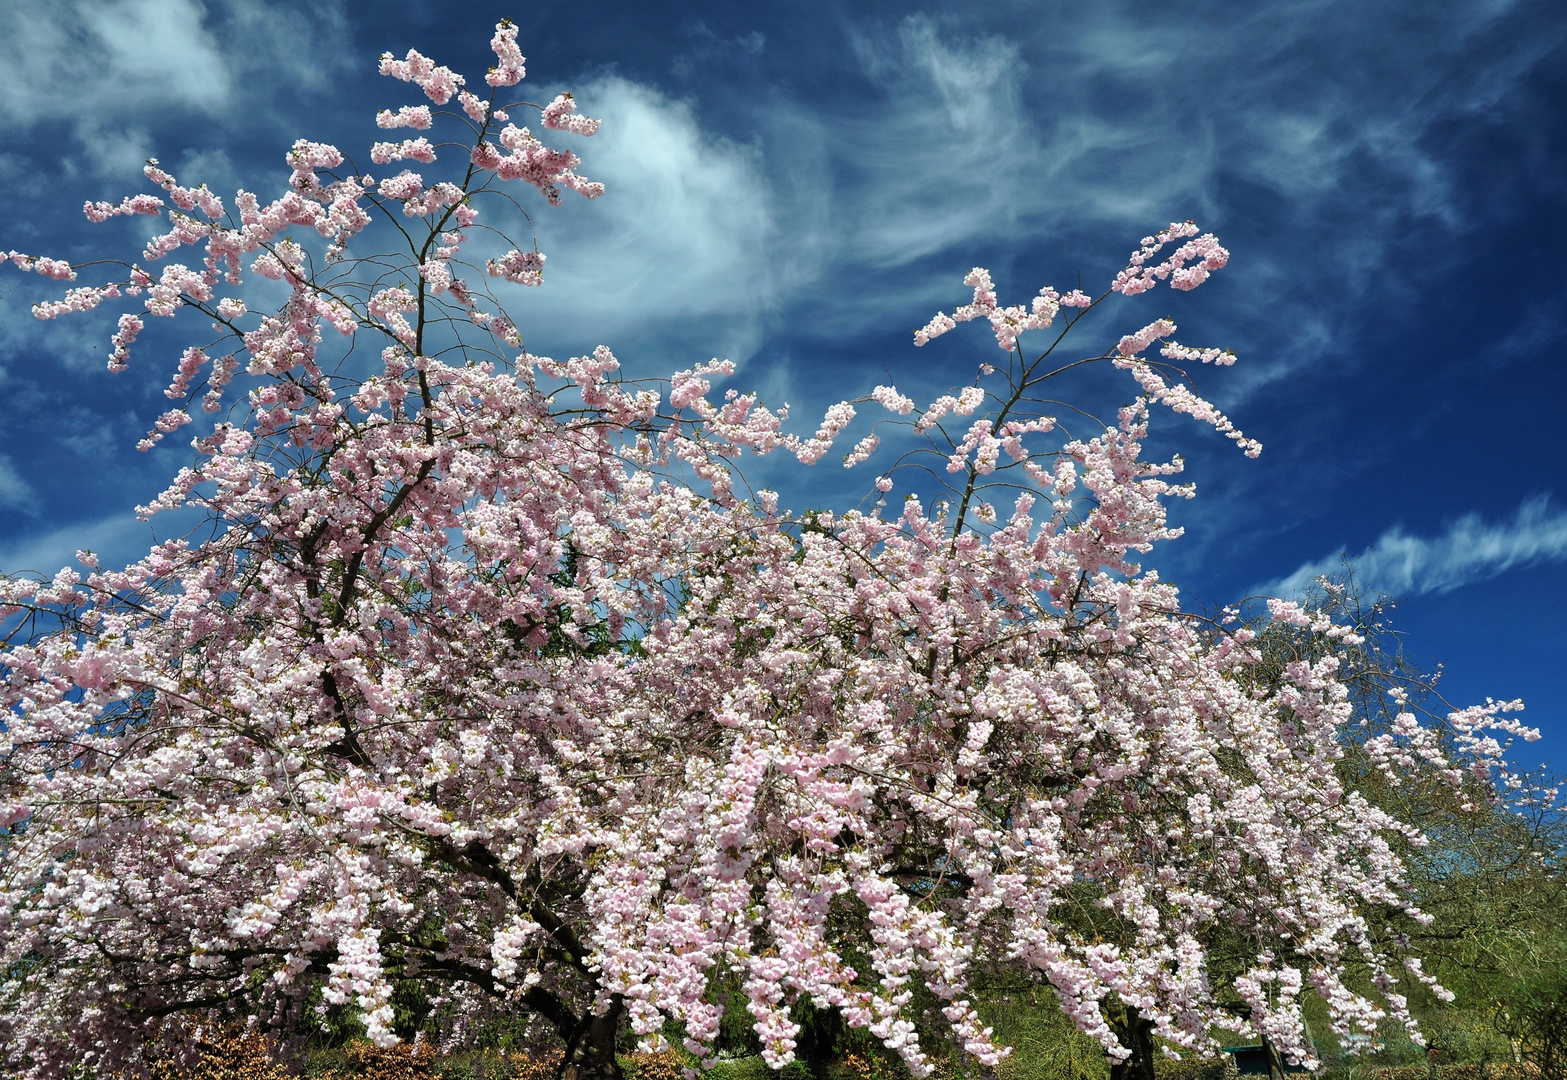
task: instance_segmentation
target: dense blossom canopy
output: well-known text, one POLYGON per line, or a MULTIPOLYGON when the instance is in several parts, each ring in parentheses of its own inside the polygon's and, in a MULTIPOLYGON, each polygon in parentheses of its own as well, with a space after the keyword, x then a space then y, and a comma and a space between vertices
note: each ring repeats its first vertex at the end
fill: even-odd
MULTIPOLYGON (((1005 965, 1046 979, 1077 1026, 1123 1059, 1109 1009, 1133 1010, 1172 1046, 1210 1050, 1213 1024, 1250 1025, 1295 1058, 1310 1059, 1299 1002, 1312 987, 1345 1035, 1406 1013, 1402 986, 1425 977, 1385 934, 1377 912, 1409 908, 1394 841, 1419 835, 1343 786, 1335 767, 1351 708, 1333 658, 1291 665, 1275 687, 1250 681, 1251 633, 1182 613, 1177 591, 1136 559, 1170 536, 1164 500, 1193 493, 1143 447, 1156 405, 1205 420, 1254 455, 1261 449, 1182 382, 1180 363, 1232 363, 1230 353, 1181 345, 1163 318, 1076 362, 1055 359, 1064 335, 1108 294, 1195 288, 1229 258, 1216 239, 1180 222, 1145 240, 1102 297, 1045 288, 1026 306, 1002 306, 988 271, 971 271, 972 301, 918 331, 920 345, 971 319, 989 321, 1004 357, 924 408, 890 385, 833 407, 809 438, 747 393, 714 394, 727 361, 675 373, 666 388, 623 381, 608 347, 561 362, 530 353, 485 281, 539 286, 545 255, 492 239, 514 211, 501 182, 597 197, 576 158, 513 123, 501 92, 524 77, 514 27, 500 25, 487 95, 415 51, 380 66, 430 100, 379 113, 379 128, 452 133, 373 145, 368 176, 332 145, 296 142, 287 190, 272 202, 184 186, 154 162, 145 173, 161 192, 87 205, 89 219, 166 214, 168 227, 122 277, 38 306, 43 319, 127 298, 109 367, 126 370, 145 319, 194 307, 216 335, 182 353, 148 445, 192 422, 191 405, 229 417, 193 439, 198 457, 146 511, 199 507, 217 527, 113 570, 88 553, 52 579, 0 583, 7 642, 0 656, 0 1035, 6 1069, 41 1076, 130 1064, 181 1015, 228 1009, 285 1030, 316 1019, 306 1000, 353 1007, 376 1042, 394 1042, 393 983, 424 979, 457 1039, 487 1014, 526 1010, 555 1026, 579 1074, 614 1070, 601 1051, 621 1021, 652 1043, 679 1027, 690 1051, 710 1058, 721 1015, 714 980, 739 985, 771 1066, 793 1059, 797 999, 833 1008, 927 1074, 915 998, 932 995, 960 1047, 987 1065, 1004 1055, 973 1007, 974 973, 1005 965), (885 469, 874 508, 797 516, 741 483, 734 459, 781 450, 816 463, 869 402, 902 443, 937 449, 954 498, 888 500, 897 470, 885 469), (1034 405, 1042 381, 1089 359, 1130 372, 1137 395, 1109 427, 1071 438, 1034 405), (1209 969, 1217 933, 1249 942, 1248 965, 1223 988, 1209 969), (288 287, 276 311, 251 311, 238 292, 252 274, 288 287), (460 133, 464 158, 443 180, 413 170, 449 157, 460 133), (384 234, 402 244, 361 256, 356 247, 384 234)), ((1366 749, 1391 772, 1418 760, 1451 768, 1433 731, 1407 715, 1366 749)), ((1500 750, 1483 729, 1515 727, 1495 704, 1453 715, 1463 757, 1484 777, 1500 750)), ((589 137, 597 128, 566 94, 540 107, 542 127, 589 137)), ((1332 640, 1350 632, 1284 602, 1272 617, 1332 640)), ((74 281, 71 264, 9 252, 17 267, 74 281)), ((874 430, 843 458, 856 466, 879 449, 874 430)))

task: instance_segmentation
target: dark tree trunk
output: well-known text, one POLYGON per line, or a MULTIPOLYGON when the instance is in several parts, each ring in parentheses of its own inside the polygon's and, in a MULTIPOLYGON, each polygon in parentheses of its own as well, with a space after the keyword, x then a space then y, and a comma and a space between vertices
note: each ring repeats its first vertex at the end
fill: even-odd
POLYGON ((796 1036, 795 1054, 798 1060, 808 1067, 814 1077, 827 1077, 830 1066, 839 1058, 839 1048, 848 1032, 848 1026, 837 1007, 816 1008, 808 999, 802 999, 791 1009, 791 1016, 801 1027, 796 1036))
POLYGON ((1117 1037, 1123 1046, 1132 1052, 1125 1060, 1110 1062, 1110 1080, 1154 1080, 1154 1049, 1152 1035, 1154 1027, 1153 1022, 1141 1016, 1136 1009, 1129 1006, 1125 1008, 1125 1021, 1115 1025, 1117 1037))
POLYGON ((586 1014, 570 1037, 559 1071, 560 1080, 624 1080, 615 1055, 620 1022, 624 1009, 621 999, 617 997, 604 1015, 586 1014))

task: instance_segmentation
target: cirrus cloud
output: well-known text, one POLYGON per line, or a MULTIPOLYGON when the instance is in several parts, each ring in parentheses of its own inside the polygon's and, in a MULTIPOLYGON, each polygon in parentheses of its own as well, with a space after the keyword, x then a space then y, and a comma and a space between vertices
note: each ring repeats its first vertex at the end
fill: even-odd
POLYGON ((1509 522, 1487 523, 1476 513, 1467 514, 1454 521, 1443 534, 1433 537, 1412 536, 1397 525, 1387 531, 1373 544, 1355 556, 1341 553, 1306 563, 1287 576, 1252 591, 1287 596, 1307 590, 1320 576, 1334 576, 1348 563, 1358 581, 1371 590, 1399 597, 1447 592, 1490 578, 1512 569, 1567 560, 1567 511, 1555 509, 1544 496, 1527 500, 1509 522))

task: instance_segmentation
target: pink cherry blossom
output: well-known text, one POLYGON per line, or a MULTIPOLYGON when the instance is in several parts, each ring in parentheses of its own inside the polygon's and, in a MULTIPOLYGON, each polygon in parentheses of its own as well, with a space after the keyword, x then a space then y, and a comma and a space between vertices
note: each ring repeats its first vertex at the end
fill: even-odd
POLYGON ((490 45, 497 57, 498 64, 486 77, 487 84, 494 87, 515 85, 525 77, 525 60, 517 44, 517 28, 507 20, 498 25, 490 45))
POLYGON ((512 250, 498 260, 490 260, 487 264, 487 271, 491 276, 502 277, 509 281, 520 284, 535 286, 542 283, 542 269, 546 258, 543 253, 536 251, 527 252, 512 250))
POLYGON ((433 120, 429 106, 401 106, 395 113, 390 110, 383 110, 376 115, 377 125, 384 129, 403 127, 409 127, 420 130, 428 129, 432 126, 433 120))
POLYGON ((426 137, 420 137, 399 142, 377 142, 371 148, 371 161, 376 164, 386 164, 395 160, 409 159, 428 164, 435 161, 434 148, 426 137))
POLYGON ((574 98, 569 92, 558 95, 542 112, 542 122, 545 127, 554 130, 568 131, 579 135, 588 136, 595 134, 601 125, 601 121, 576 114, 576 103, 574 98))
POLYGON ((444 105, 465 83, 462 77, 443 66, 436 66, 433 62, 411 48, 403 61, 396 60, 391 53, 386 53, 381 57, 379 69, 381 74, 414 83, 424 89, 431 101, 438 105, 444 105))

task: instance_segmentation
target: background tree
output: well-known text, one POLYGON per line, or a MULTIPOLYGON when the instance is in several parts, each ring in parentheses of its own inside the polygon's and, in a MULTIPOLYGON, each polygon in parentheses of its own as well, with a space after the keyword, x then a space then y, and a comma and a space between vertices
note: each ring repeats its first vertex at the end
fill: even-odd
POLYGON ((1511 776, 1499 787, 1469 775, 1456 785, 1448 768, 1466 757, 1462 734, 1445 725, 1453 706, 1442 697, 1440 679, 1411 660, 1394 622, 1390 599, 1366 599, 1348 566, 1339 581, 1323 580, 1306 604, 1315 613, 1356 629, 1352 638, 1328 639, 1284 623, 1258 622, 1260 659, 1247 676, 1264 687, 1276 686, 1288 664, 1334 655, 1354 706, 1354 718, 1341 732, 1346 751, 1338 766, 1345 783, 1396 818, 1420 825, 1421 834, 1398 841, 1421 919, 1392 908, 1385 915, 1386 936, 1410 944, 1453 998, 1418 989, 1412 997, 1434 1063, 1495 1058, 1536 1063, 1553 1076, 1553 1002, 1560 998, 1560 971, 1567 967, 1567 861, 1567 822, 1558 799, 1559 785, 1544 775, 1511 776), (1412 759, 1391 770, 1367 749, 1396 728, 1414 710, 1441 742, 1443 753, 1439 760, 1412 759))

